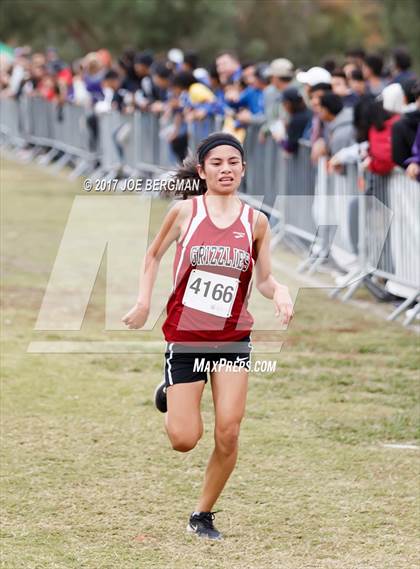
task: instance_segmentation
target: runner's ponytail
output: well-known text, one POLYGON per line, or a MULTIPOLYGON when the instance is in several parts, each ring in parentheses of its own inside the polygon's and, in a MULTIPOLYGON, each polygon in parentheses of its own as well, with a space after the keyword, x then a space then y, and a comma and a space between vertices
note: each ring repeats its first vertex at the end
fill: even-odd
POLYGON ((198 164, 196 156, 189 154, 184 160, 181 166, 179 166, 174 176, 176 180, 190 181, 193 182, 197 180, 199 181, 198 187, 198 191, 194 191, 193 189, 181 188, 175 191, 175 195, 182 195, 183 199, 187 199, 190 195, 199 195, 204 194, 207 190, 207 186, 206 181, 199 177, 197 168, 198 164))

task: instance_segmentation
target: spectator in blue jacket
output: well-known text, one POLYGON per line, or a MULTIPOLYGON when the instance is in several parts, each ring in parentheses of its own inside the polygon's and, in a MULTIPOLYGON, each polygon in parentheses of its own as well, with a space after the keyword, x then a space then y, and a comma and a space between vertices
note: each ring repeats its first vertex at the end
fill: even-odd
POLYGON ((264 116, 264 90, 267 85, 266 70, 268 65, 260 64, 255 67, 253 76, 249 80, 249 86, 239 93, 232 92, 225 97, 228 105, 233 109, 237 111, 236 116, 237 121, 242 125, 252 124, 256 116, 258 123, 260 118, 264 116))

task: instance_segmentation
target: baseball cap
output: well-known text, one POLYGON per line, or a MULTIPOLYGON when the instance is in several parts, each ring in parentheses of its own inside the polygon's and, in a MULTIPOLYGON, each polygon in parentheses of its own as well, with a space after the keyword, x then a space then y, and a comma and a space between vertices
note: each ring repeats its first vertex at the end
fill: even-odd
POLYGON ((257 64, 255 67, 255 76, 259 79, 263 81, 265 81, 266 80, 268 76, 267 71, 269 67, 269 65, 265 62, 264 62, 257 64))
POLYGON ((193 72, 194 77, 199 81, 207 85, 209 85, 210 81, 209 80, 209 75, 208 71, 204 68, 197 67, 193 72))
POLYGON ((302 100, 302 96, 301 95, 297 89, 293 87, 292 87, 285 89, 282 93, 282 100, 285 101, 296 102, 302 100))
POLYGON ((402 86, 398 83, 394 83, 385 87, 382 92, 376 100, 382 100, 383 108, 387 111, 394 113, 400 113, 404 112, 405 102, 405 95, 402 86))
POLYGON ((293 66, 292 62, 285 58, 279 58, 272 61, 265 72, 266 77, 272 76, 279 77, 288 77, 292 78, 294 73, 293 66))
POLYGON ((301 71, 297 73, 296 78, 299 82, 313 86, 320 83, 331 83, 331 74, 325 69, 321 67, 311 67, 308 71, 301 71))
POLYGON ((180 64, 182 63, 184 59, 184 55, 182 51, 177 48, 173 48, 168 51, 167 56, 169 60, 170 61, 176 64, 180 64))

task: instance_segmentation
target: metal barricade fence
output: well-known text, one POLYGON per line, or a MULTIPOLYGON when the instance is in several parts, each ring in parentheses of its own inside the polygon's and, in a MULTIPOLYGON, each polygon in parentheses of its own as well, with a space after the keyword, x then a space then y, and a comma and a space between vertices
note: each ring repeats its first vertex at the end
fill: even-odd
POLYGON ((281 166, 282 158, 278 145, 271 137, 262 142, 259 138, 259 126, 249 126, 244 142, 244 148, 246 159, 246 167, 245 176, 241 185, 241 191, 252 206, 265 212, 269 219, 273 234, 272 246, 283 237, 284 225, 284 203, 278 199, 281 193, 282 181, 284 170, 281 166))
POLYGON ((364 209, 365 216, 359 221, 364 221, 367 235, 369 237, 366 241, 365 248, 366 263, 372 270, 385 272, 392 275, 394 272, 394 264, 391 251, 390 240, 390 226, 395 224, 396 219, 392 220, 392 214, 390 209, 389 190, 389 185, 392 175, 388 175, 384 176, 367 172, 365 175, 365 194, 367 197, 371 196, 376 199, 366 200, 366 205, 364 209))
POLYGON ((152 114, 143 112, 141 113, 136 113, 135 120, 135 145, 137 160, 143 162, 141 163, 158 165, 159 155, 159 123, 157 117, 152 114))
POLYGON ((32 144, 43 146, 53 146, 61 141, 54 137, 53 126, 53 117, 54 107, 50 102, 40 97, 21 97, 21 111, 26 117, 25 123, 27 130, 25 133, 27 140, 32 144))
POLYGON ((420 190, 420 184, 410 179, 399 169, 395 169, 390 175, 382 177, 378 176, 370 176, 370 183, 367 187, 367 195, 373 195, 377 200, 367 202, 361 222, 365 222, 368 235, 365 246, 365 269, 394 282, 415 289, 420 288, 420 190))
POLYGON ((153 172, 153 166, 158 167, 159 172, 174 165, 173 161, 170 156, 169 144, 165 137, 161 122, 162 118, 158 115, 144 112, 136 112, 134 116, 135 153, 136 157, 135 163, 137 168, 146 168, 153 172))
POLYGON ((329 173, 327 177, 327 195, 333 197, 328 200, 328 207, 332 207, 333 211, 329 214, 337 221, 336 229, 331 244, 331 254, 336 264, 343 270, 350 270, 357 263, 358 249, 358 203, 359 199, 358 184, 358 172, 356 164, 346 165, 344 174, 336 173, 329 173))
MULTIPOLYGON (((402 169, 395 168, 389 175, 383 176, 365 172, 365 191, 359 194, 358 203, 358 270, 349 272, 344 285, 349 287, 342 299, 347 300, 363 283, 366 275, 374 275, 386 280, 385 290, 407 299, 388 316, 387 320, 393 320, 413 303, 420 299, 420 257, 418 252, 420 248, 420 184, 408 178, 402 169)), ((403 324, 410 324, 420 309, 420 304, 417 304, 411 316, 407 317, 403 324)), ((336 289, 331 296, 335 296, 339 289, 336 289)))
POLYGON ((133 172, 161 174, 173 166, 173 161, 171 161, 168 143, 162 134, 162 130, 161 119, 159 115, 136 111, 133 115, 129 115, 126 120, 129 127, 127 134, 127 141, 124 150, 124 163, 133 172))
POLYGON ((214 132, 222 130, 223 121, 223 117, 219 115, 213 115, 202 119, 204 120, 189 122, 187 123, 188 139, 188 147, 190 152, 195 152, 201 140, 202 140, 214 132))
POLYGON ((22 133, 22 125, 20 124, 19 101, 13 98, 0 97, 0 132, 2 136, 6 141, 19 145, 24 143, 24 137, 22 133))
POLYGON ((410 284, 416 287, 420 287, 420 184, 416 181, 409 179, 402 170, 396 169, 389 180, 389 202, 394 218, 391 227, 391 252, 393 260, 393 273, 401 282, 410 284))
MULTIPOLYGON (((361 278, 367 274, 375 274, 407 288, 407 302, 415 300, 420 290, 420 262, 418 254, 420 247, 420 183, 408 179, 403 171, 397 169, 388 176, 366 175, 366 196, 374 195, 377 201, 366 202, 360 199, 365 196, 358 191, 357 166, 347 166, 344 175, 327 173, 325 158, 320 159, 316 168, 311 161, 309 143, 301 142, 295 155, 285 155, 271 137, 260 142, 258 135, 259 127, 250 126, 244 144, 247 160, 247 170, 242 190, 245 198, 252 201, 253 196, 264 196, 264 208, 274 220, 274 227, 280 236, 291 235, 300 239, 310 253, 308 260, 302 265, 314 270, 330 252, 334 261, 345 271, 355 264, 361 278), (294 200, 295 196, 305 196, 297 208, 294 200), (337 227, 332 230, 327 221, 333 218, 337 227), (394 214, 390 225, 389 209, 394 214), (333 202, 333 212, 328 210, 333 202)), ((113 111, 97 116, 90 114, 83 108, 68 104, 60 106, 37 97, 23 97, 19 100, 0 98, 0 130, 4 139, 15 144, 23 141, 64 153, 64 158, 77 157, 85 164, 98 156, 101 166, 101 173, 112 177, 122 165, 135 173, 144 171, 158 174, 174 165, 169 144, 165 137, 168 125, 163 125, 159 116, 141 112, 129 116, 113 111), (97 129, 97 148, 93 143, 97 129)), ((189 148, 194 151, 200 140, 215 130, 221 130, 222 117, 211 117, 188 124, 189 148)), ((349 298, 359 284, 351 283, 344 298, 349 298)), ((394 318, 401 307, 389 317, 394 318)), ((81 174, 84 168, 76 169, 81 174)))
MULTIPOLYGON (((59 128, 61 133, 59 140, 63 143, 62 149, 81 156, 90 152, 89 135, 87 123, 87 114, 84 108, 66 103, 63 106, 55 105, 53 125, 55 129, 59 128)), ((55 138, 58 138, 55 133, 55 138)))
POLYGON ((40 97, 22 96, 19 100, 5 99, 0 99, 1 111, 0 128, 11 141, 21 141, 39 148, 49 149, 51 151, 41 161, 47 165, 55 156, 62 155, 55 167, 63 165, 72 159, 91 163, 95 157, 89 143, 89 130, 87 124, 87 112, 84 108, 67 103, 61 104, 50 102, 40 97))
POLYGON ((269 136, 262 142, 259 138, 259 127, 249 127, 244 143, 247 165, 244 187, 245 195, 264 195, 264 205, 278 223, 273 225, 273 230, 278 232, 282 236, 286 233, 298 238, 308 246, 316 237, 316 224, 314 220, 313 207, 317 169, 311 162, 310 153, 310 145, 305 141, 301 141, 295 154, 287 154, 282 151, 278 143, 269 136), (302 199, 295 197, 300 195, 302 199))
MULTIPOLYGON (((403 170, 395 167, 391 174, 384 176, 367 175, 366 194, 374 196, 377 200, 367 200, 360 209, 360 227, 365 228, 365 237, 360 258, 362 268, 361 275, 370 273, 387 280, 386 287, 388 291, 406 299, 388 316, 387 320, 394 320, 405 310, 414 304, 412 312, 404 321, 404 325, 409 325, 420 311, 420 223, 420 183, 408 178, 403 170)), ((350 288, 351 294, 357 287, 360 281, 350 288)))
POLYGON ((100 157, 100 170, 97 175, 101 174, 110 178, 114 178, 121 167, 123 163, 124 153, 124 137, 123 126, 127 129, 131 126, 128 117, 116 111, 109 111, 111 112, 102 113, 97 116, 98 128, 98 154, 100 157))
POLYGON ((311 149, 309 143, 302 140, 295 154, 283 156, 281 166, 284 170, 284 174, 280 183, 281 193, 287 196, 304 196, 304 199, 300 199, 298 205, 294 199, 286 199, 284 211, 285 223, 285 231, 298 237, 307 243, 311 243, 316 235, 316 226, 313 214, 316 168, 311 161, 311 149))

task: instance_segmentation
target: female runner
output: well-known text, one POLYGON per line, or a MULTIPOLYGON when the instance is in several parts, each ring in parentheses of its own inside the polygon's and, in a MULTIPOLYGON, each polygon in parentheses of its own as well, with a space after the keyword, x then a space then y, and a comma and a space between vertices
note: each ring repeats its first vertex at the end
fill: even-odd
POLYGON ((202 436, 203 426, 200 409, 201 398, 209 370, 215 413, 215 446, 207 466, 201 495, 189 520, 187 531, 214 540, 223 537, 213 524, 214 516, 213 508, 235 466, 237 459, 240 424, 245 412, 253 319, 247 309, 254 263, 256 271, 256 286, 262 295, 274 301, 275 315, 288 324, 293 315, 293 304, 287 287, 278 283, 271 273, 269 224, 266 216, 240 200, 237 194, 245 168, 243 147, 235 137, 225 133, 214 133, 200 143, 195 158, 187 158, 177 172, 178 179, 200 179, 198 196, 176 202, 165 217, 159 232, 147 251, 140 278, 141 288, 136 305, 122 319, 129 329, 140 329, 148 318, 153 287, 161 258, 173 242, 177 242, 173 271, 173 289, 167 304, 167 317, 162 327, 166 342, 164 380, 155 390, 155 404, 160 411, 165 412, 165 427, 173 449, 184 453, 193 449, 202 436))

